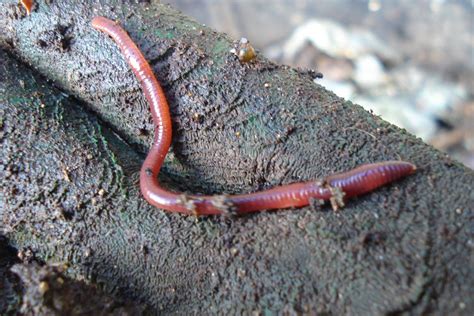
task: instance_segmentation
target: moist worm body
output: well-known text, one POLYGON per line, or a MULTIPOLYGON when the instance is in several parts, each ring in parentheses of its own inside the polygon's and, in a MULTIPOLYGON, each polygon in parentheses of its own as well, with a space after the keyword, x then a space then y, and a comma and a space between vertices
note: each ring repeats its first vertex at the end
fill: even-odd
POLYGON ((350 171, 329 176, 323 181, 314 181, 290 184, 259 192, 237 195, 216 195, 212 196, 190 195, 168 191, 162 188, 158 181, 158 174, 171 144, 172 127, 168 104, 163 91, 155 77, 151 68, 138 48, 125 31, 115 22, 103 17, 95 17, 92 22, 93 27, 108 34, 116 43, 141 84, 145 96, 149 103, 155 127, 154 142, 142 166, 140 173, 140 186, 142 194, 148 202, 156 207, 170 211, 196 215, 231 214, 239 214, 264 210, 307 206, 312 199, 325 200, 331 200, 335 194, 348 198, 366 193, 386 184, 413 173, 417 169, 413 164, 401 161, 391 161, 362 165, 350 171))
POLYGON ((25 9, 27 13, 27 15, 30 15, 33 8, 34 3, 33 0, 21 0, 20 2, 21 4, 25 9))

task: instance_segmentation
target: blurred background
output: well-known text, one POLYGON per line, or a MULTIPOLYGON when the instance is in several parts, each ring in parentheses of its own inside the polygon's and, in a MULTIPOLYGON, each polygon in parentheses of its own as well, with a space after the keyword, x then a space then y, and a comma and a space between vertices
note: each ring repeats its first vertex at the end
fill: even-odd
POLYGON ((168 3, 201 22, 236 39, 244 37, 261 53, 276 62, 302 68, 311 68, 323 73, 325 78, 315 80, 340 96, 359 104, 390 122, 404 128, 468 166, 474 168, 474 4, 472 0, 397 0, 162 0, 161 3, 168 3))

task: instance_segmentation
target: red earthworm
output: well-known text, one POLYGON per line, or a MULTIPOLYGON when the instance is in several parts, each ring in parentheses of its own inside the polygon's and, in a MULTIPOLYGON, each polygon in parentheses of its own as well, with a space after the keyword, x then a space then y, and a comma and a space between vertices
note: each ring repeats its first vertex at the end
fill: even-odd
POLYGON ((158 182, 158 174, 171 144, 172 130, 171 120, 167 101, 163 91, 155 77, 151 68, 136 45, 128 35, 117 23, 103 17, 95 17, 92 21, 93 27, 108 34, 115 41, 140 83, 150 107, 155 126, 154 142, 141 168, 140 175, 140 186, 142 194, 148 202, 156 207, 170 211, 196 215, 231 214, 240 214, 265 210, 307 206, 312 199, 323 200, 330 200, 334 207, 342 206, 342 198, 348 198, 366 193, 386 184, 413 173, 417 169, 413 164, 401 161, 389 161, 363 165, 347 172, 332 175, 321 181, 312 181, 285 185, 264 191, 246 194, 205 196, 176 193, 163 189, 158 182))
POLYGON ((34 2, 33 4, 33 0, 21 0, 20 2, 23 7, 24 7, 27 12, 27 15, 30 15, 34 2))

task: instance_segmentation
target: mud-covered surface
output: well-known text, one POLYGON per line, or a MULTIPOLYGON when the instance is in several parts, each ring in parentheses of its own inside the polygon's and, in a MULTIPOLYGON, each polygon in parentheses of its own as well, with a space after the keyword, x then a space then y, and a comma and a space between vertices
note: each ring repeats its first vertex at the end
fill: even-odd
POLYGON ((61 91, 2 53, 0 59, 1 173, 3 225, 11 244, 19 249, 27 248, 44 261, 67 263, 67 274, 74 278, 84 278, 118 298, 132 298, 149 310, 171 313, 227 313, 272 311, 369 314, 404 313, 470 314, 473 310, 472 231, 474 173, 412 136, 314 84, 310 75, 273 64, 259 57, 253 64, 242 64, 229 51, 233 45, 226 36, 217 34, 167 7, 150 3, 99 5, 38 1, 32 16, 26 16, 15 0, 0 3, 0 44, 53 82, 61 91), (244 192, 307 179, 313 179, 367 162, 402 158, 420 167, 415 175, 348 203, 338 214, 325 207, 262 213, 233 219, 213 217, 200 219, 167 213, 151 207, 140 197, 137 184, 139 166, 152 136, 151 119, 138 85, 110 39, 90 28, 89 20, 97 13, 120 20, 154 66, 169 99, 175 130, 173 147, 162 178, 170 188, 203 192, 244 192))

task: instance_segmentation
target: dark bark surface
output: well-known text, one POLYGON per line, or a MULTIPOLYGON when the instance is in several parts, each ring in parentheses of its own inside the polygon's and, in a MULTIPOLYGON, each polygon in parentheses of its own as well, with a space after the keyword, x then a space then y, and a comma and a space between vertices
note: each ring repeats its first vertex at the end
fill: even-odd
POLYGON ((471 313, 474 275, 472 268, 473 229, 472 220, 474 173, 423 142, 314 84, 310 74, 274 64, 259 56, 254 63, 242 64, 229 51, 233 46, 229 39, 162 5, 103 1, 90 7, 72 2, 39 2, 31 16, 26 16, 15 0, 0 3, 0 44, 72 96, 74 100, 2 53, 0 57, 1 173, 3 228, 11 243, 18 248, 31 248, 42 260, 69 263, 71 275, 82 275, 118 297, 130 296, 152 309, 169 313, 203 312, 208 313, 286 311, 313 311, 337 313, 375 314, 404 312, 471 313), (118 19, 150 60, 169 98, 175 132, 163 179, 171 189, 204 192, 245 192, 297 181, 314 179, 364 163, 401 158, 420 166, 416 175, 352 201, 338 214, 325 207, 262 213, 233 219, 213 217, 198 220, 154 209, 141 199, 137 185, 137 173, 152 132, 151 118, 137 82, 110 39, 89 27, 90 18, 98 14, 118 19))

